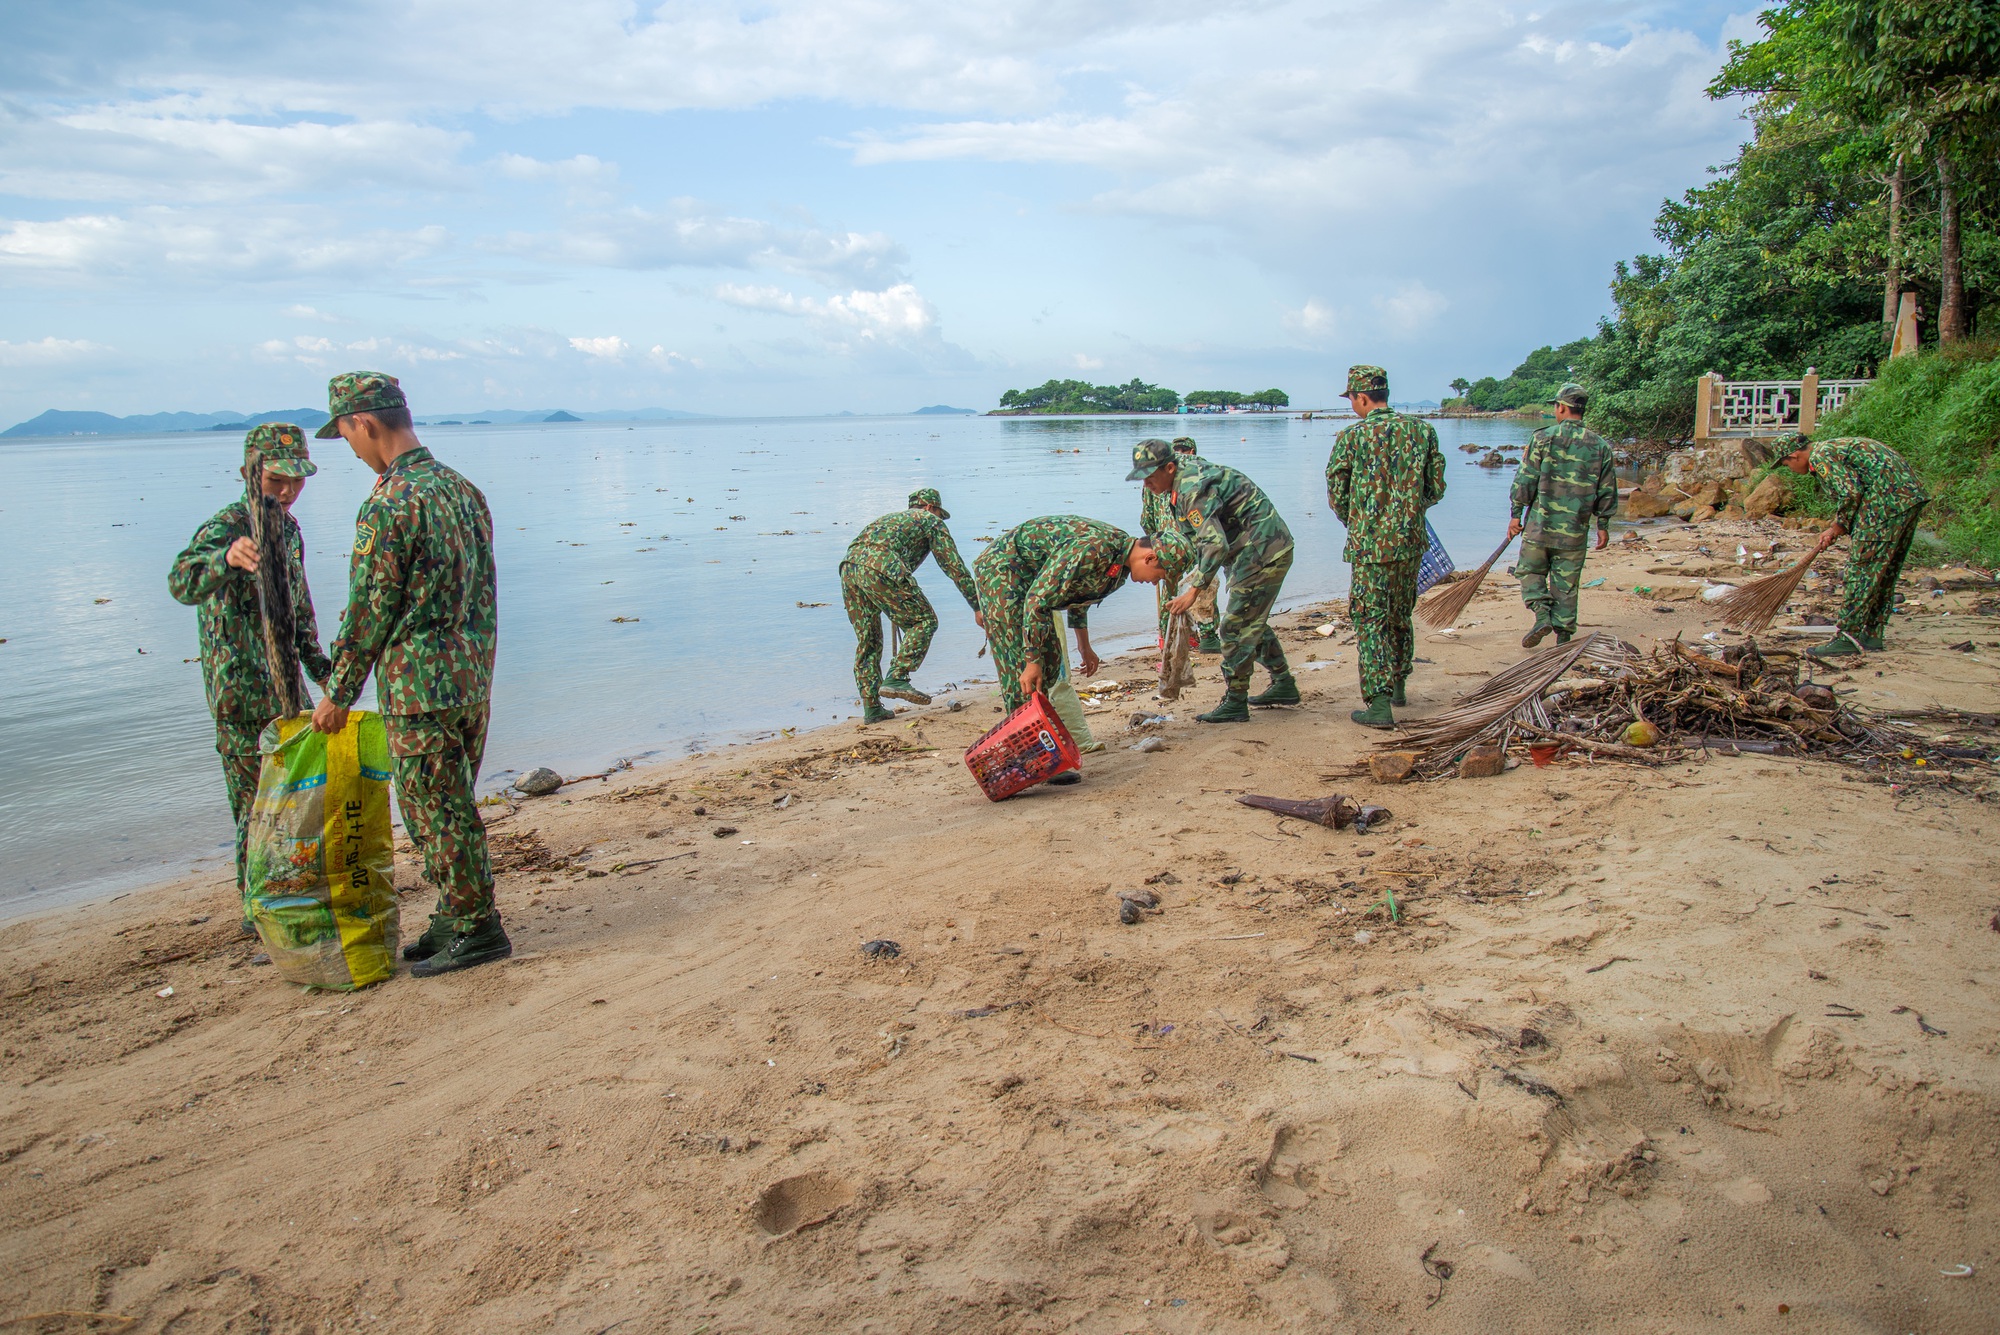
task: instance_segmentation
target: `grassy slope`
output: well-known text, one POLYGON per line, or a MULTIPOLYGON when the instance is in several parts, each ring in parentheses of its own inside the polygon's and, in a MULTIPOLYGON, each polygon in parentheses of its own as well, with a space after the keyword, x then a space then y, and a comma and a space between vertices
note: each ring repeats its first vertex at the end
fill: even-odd
POLYGON ((1817 437, 1868 436, 1894 447, 1917 468, 1934 496, 1924 526, 1939 534, 1952 557, 2000 566, 2000 340, 1982 340, 1945 351, 1930 352, 1885 363, 1875 384, 1819 425, 1817 437))

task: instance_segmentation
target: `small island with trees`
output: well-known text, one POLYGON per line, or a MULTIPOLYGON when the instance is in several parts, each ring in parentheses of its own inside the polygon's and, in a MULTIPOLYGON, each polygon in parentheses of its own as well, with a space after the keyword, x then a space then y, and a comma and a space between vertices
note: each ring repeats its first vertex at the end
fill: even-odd
POLYGON ((1005 391, 992 415, 1158 414, 1242 411, 1278 411, 1289 407, 1289 396, 1278 388, 1246 393, 1226 390, 1197 390, 1185 395, 1135 378, 1124 385, 1093 385, 1082 380, 1052 379, 1033 389, 1005 391))

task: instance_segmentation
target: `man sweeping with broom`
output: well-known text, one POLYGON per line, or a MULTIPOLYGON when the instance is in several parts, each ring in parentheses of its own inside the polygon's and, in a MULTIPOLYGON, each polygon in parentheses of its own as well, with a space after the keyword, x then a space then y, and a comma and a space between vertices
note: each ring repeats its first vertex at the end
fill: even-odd
POLYGON ((1800 571, 1843 534, 1853 534, 1838 633, 1825 644, 1806 651, 1821 659, 1883 649, 1883 634, 1894 605, 1895 586, 1915 536, 1920 516, 1930 498, 1910 464, 1886 444, 1862 436, 1816 441, 1796 433, 1779 441, 1780 462, 1797 474, 1813 474, 1832 495, 1837 515, 1811 554, 1795 568, 1800 571))
POLYGON ((1608 544, 1608 527, 1618 503, 1614 456, 1607 441, 1583 425, 1588 395, 1581 385, 1566 382, 1554 398, 1556 426, 1535 431, 1512 485, 1509 537, 1524 535, 1517 570, 1524 604, 1535 614, 1535 624, 1520 640, 1524 648, 1535 648, 1552 630, 1559 644, 1568 642, 1577 627, 1577 604, 1586 544, 1593 518, 1597 526, 1596 550, 1608 544))
POLYGON ((244 441, 246 493, 207 521, 175 561, 169 573, 169 591, 177 601, 197 607, 200 655, 205 691, 215 724, 227 795, 235 825, 235 862, 239 895, 244 889, 245 838, 260 771, 259 737, 267 724, 305 707, 303 688, 295 681, 300 666, 322 686, 332 673, 332 663, 319 644, 315 615, 304 569, 301 532, 289 511, 317 466, 310 459, 304 429, 288 423, 266 423, 253 428, 244 441), (292 606, 266 609, 259 595, 265 590, 285 590, 292 606), (267 644, 266 619, 275 631, 289 626, 292 644, 267 644), (262 571, 264 589, 260 591, 260 569, 267 555, 281 554, 285 569, 262 571), (295 680, 280 683, 273 678, 273 660, 295 680), (251 505, 261 504, 260 523, 253 524, 251 505))

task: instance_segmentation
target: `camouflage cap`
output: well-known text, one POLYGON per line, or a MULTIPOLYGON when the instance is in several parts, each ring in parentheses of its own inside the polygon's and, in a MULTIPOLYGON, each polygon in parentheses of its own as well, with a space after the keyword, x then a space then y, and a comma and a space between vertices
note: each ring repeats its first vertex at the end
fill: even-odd
POLYGON ((908 504, 912 507, 923 505, 936 507, 941 518, 949 520, 951 514, 943 508, 940 492, 935 488, 922 488, 911 493, 908 498, 908 504))
POLYGON ((1556 391, 1552 401, 1582 411, 1587 408, 1588 392, 1582 385, 1574 382, 1566 382, 1556 391))
POLYGON ((384 373, 363 371, 339 374, 329 381, 329 421, 315 433, 317 438, 329 439, 339 435, 337 423, 345 415, 382 409, 407 407, 407 401, 396 377, 384 373))
POLYGON ((1798 432, 1791 432, 1780 437, 1777 442, 1775 458, 1785 458, 1802 449, 1808 448, 1812 443, 1812 436, 1798 432))
POLYGON ((1179 453, 1192 455, 1198 452, 1198 446, 1194 438, 1187 436, 1178 436, 1173 439, 1171 443, 1173 449, 1179 453))
POLYGON ((292 423, 264 423, 256 426, 247 434, 244 445, 246 460, 251 452, 261 452, 264 470, 282 476, 302 479, 316 474, 317 468, 310 458, 304 429, 292 423))
POLYGON ((1133 467, 1127 476, 1127 481, 1140 480, 1148 477, 1164 465, 1174 461, 1174 449, 1168 441, 1158 438, 1149 438, 1140 441, 1134 446, 1132 454, 1133 467))
POLYGON ((1377 365, 1357 364, 1349 367, 1344 397, 1360 393, 1375 395, 1387 394, 1388 386, 1386 371, 1377 365))
POLYGON ((1193 543, 1181 533, 1171 530, 1166 530, 1147 536, 1150 544, 1165 571, 1165 583, 1170 587, 1177 586, 1185 573, 1195 565, 1196 553, 1193 543))

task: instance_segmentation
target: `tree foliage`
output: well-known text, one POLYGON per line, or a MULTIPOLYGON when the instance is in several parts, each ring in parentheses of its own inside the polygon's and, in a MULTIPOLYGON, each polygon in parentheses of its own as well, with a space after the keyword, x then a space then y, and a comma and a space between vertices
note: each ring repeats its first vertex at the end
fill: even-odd
POLYGON ((1135 379, 1123 385, 1094 385, 1080 380, 1052 379, 1033 389, 1006 391, 999 400, 1000 408, 1046 413, 1172 412, 1181 405, 1181 397, 1173 391, 1135 379))
POLYGON ((1468 384, 1461 378, 1452 382, 1451 388, 1458 390, 1468 406, 1483 411, 1507 411, 1551 402, 1561 385, 1577 376, 1579 363, 1592 340, 1585 338, 1558 347, 1545 346, 1534 351, 1503 380, 1488 376, 1468 384))

